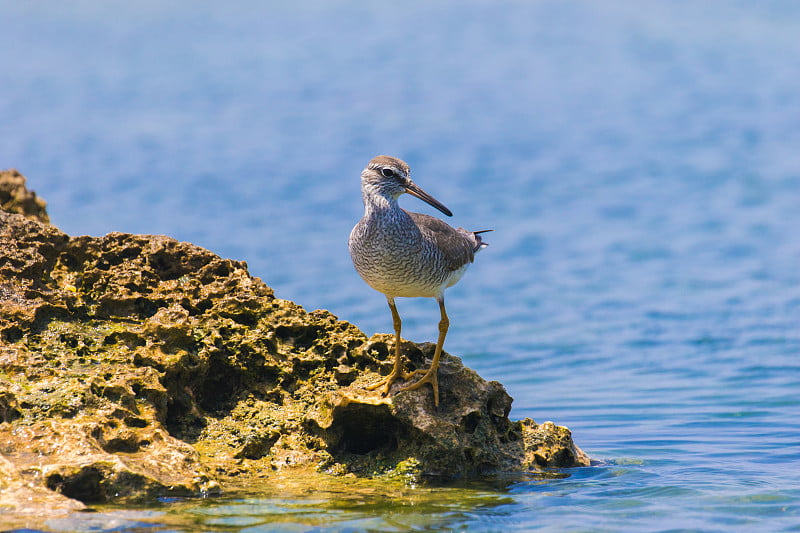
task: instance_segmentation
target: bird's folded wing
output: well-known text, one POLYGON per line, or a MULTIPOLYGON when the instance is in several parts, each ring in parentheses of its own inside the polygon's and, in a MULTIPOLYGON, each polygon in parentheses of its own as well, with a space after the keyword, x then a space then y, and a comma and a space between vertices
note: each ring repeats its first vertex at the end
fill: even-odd
POLYGON ((462 228, 456 229, 439 219, 428 215, 411 212, 407 212, 423 233, 432 237, 433 241, 444 255, 448 269, 455 270, 474 260, 474 248, 476 244, 475 236, 462 228))

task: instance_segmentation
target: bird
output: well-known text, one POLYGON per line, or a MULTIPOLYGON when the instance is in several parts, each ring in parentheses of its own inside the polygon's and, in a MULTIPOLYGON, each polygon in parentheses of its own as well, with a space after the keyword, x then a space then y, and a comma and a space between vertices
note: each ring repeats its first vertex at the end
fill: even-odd
POLYGON ((372 159, 361 173, 361 186, 364 214, 351 231, 348 243, 349 252, 356 271, 369 286, 385 295, 392 315, 395 338, 394 366, 390 374, 367 389, 373 391, 383 386, 382 395, 386 396, 395 382, 399 380, 407 382, 417 375, 422 375, 417 381, 400 388, 400 392, 415 390, 428 383, 432 386, 434 405, 439 406, 438 372, 439 362, 449 325, 444 296, 445 290, 458 282, 474 259, 475 254, 488 245, 479 235, 492 230, 470 231, 460 228, 454 228, 436 217, 404 210, 398 204, 398 199, 402 194, 407 193, 427 203, 447 216, 452 216, 452 212, 410 179, 410 167, 402 160, 391 156, 381 155, 372 159), (396 297, 432 297, 438 301, 441 316, 438 326, 438 337, 431 365, 427 370, 405 371, 400 348, 402 322, 395 303, 396 297))

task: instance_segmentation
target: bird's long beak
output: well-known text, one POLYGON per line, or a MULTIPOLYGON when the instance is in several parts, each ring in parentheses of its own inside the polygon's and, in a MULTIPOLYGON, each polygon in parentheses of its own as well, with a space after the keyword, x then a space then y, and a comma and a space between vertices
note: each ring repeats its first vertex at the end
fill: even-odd
POLYGON ((409 180, 405 187, 408 193, 422 200, 448 216, 452 216, 452 212, 445 206, 414 183, 409 180))

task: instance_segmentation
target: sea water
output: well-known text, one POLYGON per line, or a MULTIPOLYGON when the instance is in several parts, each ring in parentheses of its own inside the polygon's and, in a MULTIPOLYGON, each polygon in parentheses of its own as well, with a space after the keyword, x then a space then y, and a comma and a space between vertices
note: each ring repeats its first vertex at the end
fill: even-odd
MULTIPOLYGON (((598 464, 591 467, 438 487, 383 487, 354 480, 349 488, 266 487, 217 499, 162 501, 145 508, 108 508, 40 525, 45 530, 178 530, 271 531, 468 529, 502 531, 800 531, 800 4, 793 1, 619 2, 470 0, 390 3, 334 2, 1 2, 0 167, 17 167, 48 204, 53 223, 71 235, 123 232, 166 234, 248 263, 251 273, 308 309, 323 308, 371 333, 392 330, 385 299, 358 279, 347 254, 347 235, 362 213, 358 175, 370 157, 383 153, 406 159, 416 182, 456 213, 448 222, 474 230, 495 229, 463 280, 446 294, 451 326, 445 348, 489 379, 500 380, 515 399, 512 415, 570 426, 576 441, 598 464)), ((431 299, 400 299, 406 339, 433 341, 439 309, 431 299)), ((413 197, 402 197, 404 208, 439 215, 413 197)))

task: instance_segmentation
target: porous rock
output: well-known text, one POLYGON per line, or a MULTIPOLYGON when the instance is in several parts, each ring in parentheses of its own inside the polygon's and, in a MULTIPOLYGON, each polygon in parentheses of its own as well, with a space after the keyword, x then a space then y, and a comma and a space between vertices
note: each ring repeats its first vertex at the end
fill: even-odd
MULTIPOLYGON (((567 428, 508 418, 512 400, 500 383, 486 381, 455 357, 444 353, 440 373, 441 404, 434 407, 430 387, 383 396, 365 388, 390 371, 394 339, 386 334, 367 337, 354 326, 322 310, 308 312, 291 301, 279 299, 260 279, 250 276, 245 263, 222 258, 202 248, 162 236, 111 233, 102 237, 71 237, 44 223, 41 214, 27 216, 0 211, 0 507, 9 505, 11 493, 23 485, 73 508, 83 503, 167 495, 213 493, 247 479, 275 476, 286 469, 364 476, 391 475, 440 478, 590 464, 588 459, 574 444, 567 428)), ((411 370, 429 365, 434 345, 402 342, 411 370)))
POLYGON ((46 209, 46 202, 26 187, 26 178, 15 169, 0 171, 0 210, 21 214, 25 216, 44 223, 50 222, 46 209))

